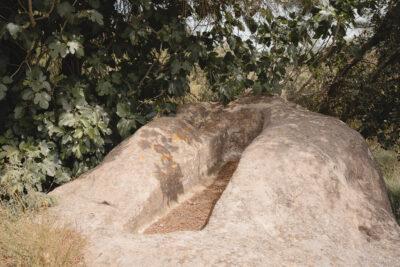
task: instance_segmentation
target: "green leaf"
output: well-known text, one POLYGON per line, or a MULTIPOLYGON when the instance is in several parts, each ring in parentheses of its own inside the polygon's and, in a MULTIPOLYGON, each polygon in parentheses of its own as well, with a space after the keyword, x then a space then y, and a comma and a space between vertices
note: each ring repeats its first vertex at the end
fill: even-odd
POLYGON ((24 113, 24 107, 22 106, 17 106, 16 108, 15 106, 14 113, 14 117, 15 119, 19 119, 23 117, 24 113))
POLYGON ((97 11, 93 9, 94 10, 85 10, 80 12, 78 16, 80 18, 87 18, 93 22, 98 23, 96 24, 102 25, 104 24, 103 20, 103 16, 97 11))
POLYGON ((73 114, 69 113, 63 113, 62 115, 61 113, 60 119, 58 125, 61 126, 67 126, 72 127, 74 126, 76 121, 73 114))
POLYGON ((118 103, 117 106, 117 112, 116 112, 119 117, 122 118, 128 117, 131 113, 130 112, 130 106, 126 103, 118 103))
POLYGON ((67 1, 65 1, 61 3, 57 6, 57 13, 62 17, 69 17, 75 10, 75 8, 67 1))
POLYGON ((171 73, 174 75, 176 75, 180 70, 182 66, 180 61, 176 60, 174 60, 173 62, 172 60, 171 67, 171 73))
POLYGON ((65 171, 64 171, 60 168, 59 167, 56 171, 55 178, 56 178, 56 182, 59 184, 67 182, 71 180, 71 178, 69 174, 65 171))
POLYGON ((99 25, 103 25, 104 24, 103 22, 103 18, 102 14, 101 14, 95 10, 90 10, 88 11, 90 15, 89 18, 90 20, 99 24, 99 25))
POLYGON ((108 95, 112 94, 113 90, 113 85, 108 81, 100 81, 97 86, 97 91, 100 96, 108 95))
POLYGON ((90 122, 86 119, 84 118, 82 118, 79 120, 82 125, 86 128, 90 128, 91 126, 90 122))
POLYGON ((112 82, 116 84, 121 84, 122 76, 122 74, 118 72, 116 72, 111 75, 112 79, 112 82))
POLYGON ((42 109, 48 109, 49 105, 49 102, 51 99, 50 95, 47 92, 43 91, 42 92, 36 93, 34 99, 34 103, 39 105, 42 109))
POLYGON ((73 137, 79 139, 83 137, 83 133, 82 129, 76 129, 73 135, 73 137))
POLYGON ((132 45, 137 45, 139 40, 138 39, 136 35, 136 33, 137 32, 133 31, 129 34, 129 38, 132 45))
POLYGON ((77 41, 68 41, 66 45, 70 54, 76 54, 78 58, 84 56, 84 52, 82 44, 77 41))
POLYGON ((84 89, 85 89, 87 85, 83 83, 79 82, 78 82, 74 84, 75 85, 71 87, 71 92, 74 98, 84 98, 85 96, 84 89))
POLYGON ((6 26, 6 28, 10 34, 14 39, 16 39, 19 32, 21 32, 22 28, 22 27, 13 23, 8 23, 6 26))
POLYGON ((121 118, 118 123, 117 126, 117 128, 119 132, 122 137, 127 137, 132 131, 132 130, 136 129, 136 123, 135 119, 129 119, 121 118))
POLYGON ((34 94, 32 90, 30 89, 25 89, 22 93, 21 97, 22 97, 23 100, 31 100, 33 98, 34 94))
POLYGON ((90 137, 89 138, 95 141, 95 143, 99 142, 98 136, 100 135, 97 129, 92 127, 90 127, 86 130, 86 134, 90 137))
POLYGON ((4 99, 6 95, 7 89, 7 88, 4 84, 0 83, 0 100, 4 99))
POLYGON ((138 122, 143 125, 147 122, 146 118, 145 117, 138 114, 136 114, 135 118, 137 122, 138 122))
POLYGON ((39 148, 42 154, 42 155, 47 156, 49 154, 50 150, 48 144, 44 141, 43 141, 39 143, 39 148))
POLYGON ((3 83, 6 84, 11 84, 13 80, 8 76, 4 76, 2 80, 3 83))
POLYGON ((81 146, 79 145, 75 145, 72 147, 72 151, 74 154, 78 159, 82 158, 81 146))
POLYGON ((49 44, 50 52, 51 57, 56 58, 60 57, 63 58, 67 55, 70 50, 69 49, 67 45, 63 43, 58 40, 56 40, 56 41, 49 44))
POLYGON ((48 161, 45 161, 44 165, 43 163, 43 168, 46 174, 47 175, 51 177, 54 177, 55 175, 55 170, 56 172, 55 165, 48 161))

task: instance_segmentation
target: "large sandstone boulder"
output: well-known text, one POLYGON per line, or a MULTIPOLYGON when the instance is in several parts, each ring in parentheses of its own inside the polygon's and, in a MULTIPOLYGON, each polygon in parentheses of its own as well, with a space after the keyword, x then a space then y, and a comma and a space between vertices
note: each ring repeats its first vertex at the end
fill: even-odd
POLYGON ((207 266, 211 265, 272 266, 362 266, 400 266, 400 230, 393 217, 381 176, 363 138, 339 120, 310 112, 279 98, 245 98, 224 108, 213 104, 201 104, 183 107, 176 117, 159 118, 143 127, 111 152, 100 166, 76 180, 55 190, 50 194, 58 199, 58 205, 49 210, 55 216, 80 231, 88 240, 86 261, 89 266, 207 266), (222 196, 217 203, 205 228, 201 230, 149 235, 141 234, 147 227, 193 193, 212 183, 218 169, 226 162, 240 158, 239 164, 222 196))

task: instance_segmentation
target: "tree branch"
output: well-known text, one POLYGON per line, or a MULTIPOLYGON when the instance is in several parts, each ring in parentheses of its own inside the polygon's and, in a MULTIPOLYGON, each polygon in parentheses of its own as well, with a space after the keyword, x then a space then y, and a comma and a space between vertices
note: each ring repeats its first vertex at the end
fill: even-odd
POLYGON ((52 12, 53 12, 55 5, 55 3, 59 0, 53 0, 50 7, 49 11, 41 16, 41 17, 35 19, 37 22, 37 20, 41 20, 49 17, 52 12))
POLYGON ((32 0, 28 0, 28 13, 29 17, 32 27, 35 27, 36 26, 36 22, 34 18, 33 10, 32 5, 32 0))
POLYGON ((341 84, 345 79, 347 75, 354 66, 361 62, 365 55, 373 48, 379 44, 386 39, 388 35, 391 31, 395 27, 400 23, 398 14, 400 14, 400 1, 392 5, 384 17, 375 31, 374 35, 366 42, 362 45, 359 53, 350 60, 348 64, 343 67, 336 75, 332 82, 326 89, 326 98, 323 104, 321 105, 320 112, 326 113, 329 109, 329 100, 335 96, 338 92, 339 88, 341 84))

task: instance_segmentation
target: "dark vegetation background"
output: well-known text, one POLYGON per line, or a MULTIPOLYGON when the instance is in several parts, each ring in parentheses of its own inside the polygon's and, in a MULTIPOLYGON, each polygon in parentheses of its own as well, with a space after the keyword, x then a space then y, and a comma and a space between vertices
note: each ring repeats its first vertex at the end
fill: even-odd
POLYGON ((22 205, 25 209, 49 205, 51 201, 43 194, 97 165, 109 150, 155 116, 173 112, 177 103, 186 99, 217 100, 225 103, 240 96, 250 87, 254 94, 280 94, 313 110, 339 117, 368 138, 385 174, 394 210, 398 213, 400 189, 398 159, 399 155, 400 95, 400 2, 392 0, 295 1, 229 0, 220 1, 114 0, 1 0, 0 5, 0 199, 7 205, 22 205), (202 94, 193 94, 190 85, 201 79, 202 94))

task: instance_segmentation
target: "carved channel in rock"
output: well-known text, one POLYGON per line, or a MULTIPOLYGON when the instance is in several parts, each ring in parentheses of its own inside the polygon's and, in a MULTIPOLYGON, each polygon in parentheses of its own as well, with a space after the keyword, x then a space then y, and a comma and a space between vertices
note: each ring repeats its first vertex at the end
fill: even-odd
MULTIPOLYGON (((200 220, 206 221, 211 212, 213 207, 219 196, 207 195, 208 188, 213 186, 218 173, 227 162, 238 161, 242 152, 262 130, 265 121, 263 113, 255 109, 241 108, 236 110, 224 111, 218 111, 198 123, 196 119, 189 119, 180 117, 170 118, 161 118, 155 123, 149 125, 144 129, 140 130, 138 143, 143 152, 153 153, 153 159, 159 159, 154 165, 153 177, 159 181, 159 187, 154 190, 143 203, 140 211, 124 226, 130 233, 142 233, 158 220, 167 216, 189 198, 195 195, 205 193, 203 197, 210 200, 208 207, 202 207, 204 214, 200 220)), ((205 223, 192 222, 196 225, 204 226, 205 223)), ((186 215, 191 216, 189 210, 186 215)))
POLYGON ((238 161, 230 161, 221 168, 214 182, 203 190, 195 194, 189 199, 181 203, 157 221, 148 227, 144 232, 144 234, 162 234, 179 231, 197 231, 201 230, 206 226, 214 208, 214 207, 224 191, 238 165, 238 161))

